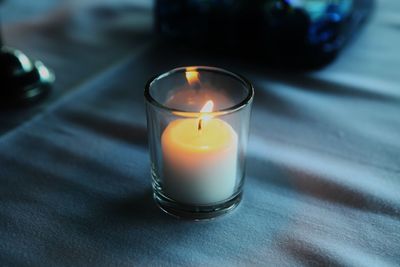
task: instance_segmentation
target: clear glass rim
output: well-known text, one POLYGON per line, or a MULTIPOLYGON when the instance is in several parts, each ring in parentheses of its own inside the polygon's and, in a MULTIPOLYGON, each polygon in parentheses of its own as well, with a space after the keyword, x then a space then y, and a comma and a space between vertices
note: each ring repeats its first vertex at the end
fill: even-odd
POLYGON ((223 115, 235 112, 240 110, 245 107, 253 100, 254 94, 254 88, 252 84, 244 77, 236 73, 220 68, 216 67, 204 66, 186 66, 184 67, 179 67, 155 76, 150 79, 147 83, 145 87, 144 95, 147 102, 159 108, 169 112, 174 113, 180 114, 184 116, 186 113, 189 117, 195 112, 191 111, 183 110, 166 107, 166 106, 159 102, 151 95, 150 90, 153 84, 159 80, 170 75, 180 72, 184 72, 189 68, 195 69, 197 71, 206 71, 219 73, 230 76, 239 82, 248 89, 248 93, 244 99, 238 103, 230 107, 224 109, 214 110, 211 112, 215 115, 223 115))

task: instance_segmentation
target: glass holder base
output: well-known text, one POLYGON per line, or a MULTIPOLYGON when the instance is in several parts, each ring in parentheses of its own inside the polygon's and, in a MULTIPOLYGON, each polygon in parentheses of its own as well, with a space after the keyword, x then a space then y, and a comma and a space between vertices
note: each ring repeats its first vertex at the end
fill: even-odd
POLYGON ((242 197, 242 190, 237 194, 224 202, 211 205, 193 205, 183 204, 169 199, 164 196, 159 192, 155 189, 153 196, 156 203, 161 210, 168 214, 178 218, 198 221, 203 220, 210 220, 225 214, 233 210, 238 206, 241 201, 242 197))

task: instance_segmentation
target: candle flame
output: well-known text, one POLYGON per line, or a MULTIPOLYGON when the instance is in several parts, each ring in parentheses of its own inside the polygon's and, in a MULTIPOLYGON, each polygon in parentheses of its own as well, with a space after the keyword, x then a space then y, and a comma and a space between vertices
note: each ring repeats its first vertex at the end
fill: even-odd
POLYGON ((196 68, 192 67, 188 67, 186 70, 185 74, 186 76, 186 80, 188 81, 189 85, 193 85, 199 82, 199 74, 197 70, 196 72, 196 68))
POLYGON ((212 117, 212 115, 210 114, 203 114, 206 113, 211 113, 213 109, 214 105, 213 101, 209 100, 205 103, 205 104, 200 111, 201 114, 198 123, 198 128, 199 132, 202 128, 202 125, 203 121, 207 121, 211 119, 212 117))
POLYGON ((212 112, 214 105, 213 101, 212 100, 208 100, 205 104, 200 111, 200 112, 205 113, 207 113, 212 112))

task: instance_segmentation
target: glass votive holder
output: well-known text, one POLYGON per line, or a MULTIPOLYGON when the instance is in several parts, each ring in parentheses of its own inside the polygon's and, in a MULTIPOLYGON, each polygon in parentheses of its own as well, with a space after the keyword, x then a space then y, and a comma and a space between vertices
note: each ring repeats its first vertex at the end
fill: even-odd
POLYGON ((223 214, 233 209, 240 203, 245 175, 245 163, 251 108, 254 92, 252 85, 244 78, 236 74, 219 68, 198 66, 177 68, 151 79, 145 87, 145 96, 150 154, 152 183, 155 201, 162 210, 174 216, 198 220, 212 218, 223 214))

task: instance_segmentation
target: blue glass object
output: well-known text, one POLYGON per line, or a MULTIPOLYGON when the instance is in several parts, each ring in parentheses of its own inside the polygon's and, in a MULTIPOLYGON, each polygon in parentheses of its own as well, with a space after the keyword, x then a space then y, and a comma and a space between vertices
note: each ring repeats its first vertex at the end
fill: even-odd
POLYGON ((331 62, 349 39, 360 27, 372 10, 374 0, 227 0, 157 0, 155 9, 157 30, 160 34, 173 42, 186 45, 192 48, 196 49, 226 53, 238 54, 247 59, 260 59, 266 62, 278 64, 283 66, 308 67, 319 67, 331 62))

